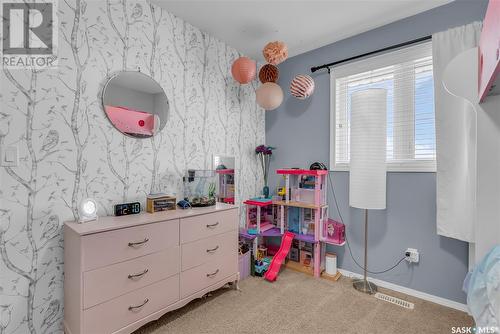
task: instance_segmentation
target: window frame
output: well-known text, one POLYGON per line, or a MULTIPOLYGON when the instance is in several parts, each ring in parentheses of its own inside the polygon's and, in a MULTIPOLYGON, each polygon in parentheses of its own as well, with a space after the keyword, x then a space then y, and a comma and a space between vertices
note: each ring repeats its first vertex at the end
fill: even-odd
MULTIPOLYGON (((410 53, 416 59, 432 56, 432 42, 425 42, 411 46, 352 62, 332 68, 330 72, 330 162, 329 166, 331 171, 349 171, 350 167, 348 162, 341 162, 337 163, 336 158, 336 88, 336 78, 340 78, 382 68, 396 64, 401 59, 410 53)), ((437 166, 436 159, 425 159, 397 160, 387 161, 387 172, 436 172, 437 166)))

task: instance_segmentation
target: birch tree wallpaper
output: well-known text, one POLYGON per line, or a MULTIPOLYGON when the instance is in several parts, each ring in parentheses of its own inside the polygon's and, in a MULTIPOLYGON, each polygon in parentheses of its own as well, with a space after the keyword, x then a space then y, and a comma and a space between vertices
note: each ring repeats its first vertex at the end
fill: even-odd
POLYGON ((210 169, 213 154, 231 155, 236 157, 236 201, 257 195, 264 182, 253 149, 264 142, 264 111, 255 104, 256 82, 241 87, 230 76, 231 63, 240 55, 236 50, 160 8, 143 1, 117 0, 98 1, 66 0, 59 2, 58 11, 59 23, 58 68, 49 70, 3 70, 1 78, 0 145, 16 145, 19 150, 19 167, 0 167, 0 333, 61 333, 63 316, 63 286, 64 276, 62 222, 78 218, 77 205, 85 197, 95 198, 99 205, 99 215, 111 215, 113 204, 126 201, 144 202, 147 193, 161 191, 182 197, 182 178, 187 168, 210 169), (107 77, 121 70, 138 70, 153 77, 164 89, 169 99, 170 112, 167 124, 159 134, 149 139, 136 139, 122 135, 108 121, 101 107, 100 94, 107 77))

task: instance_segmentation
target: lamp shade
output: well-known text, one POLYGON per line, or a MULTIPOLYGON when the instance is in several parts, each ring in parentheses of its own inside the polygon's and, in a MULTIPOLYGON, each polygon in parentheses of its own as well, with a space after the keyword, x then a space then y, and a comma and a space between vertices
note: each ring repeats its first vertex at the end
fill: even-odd
POLYGON ((386 119, 387 91, 383 89, 368 89, 352 93, 351 98, 350 144, 350 157, 349 204, 353 207, 365 209, 386 209, 386 119))
POLYGON ((279 107, 283 100, 283 92, 281 88, 278 84, 270 82, 266 82, 259 87, 256 91, 256 101, 259 106, 266 110, 273 110, 279 107))

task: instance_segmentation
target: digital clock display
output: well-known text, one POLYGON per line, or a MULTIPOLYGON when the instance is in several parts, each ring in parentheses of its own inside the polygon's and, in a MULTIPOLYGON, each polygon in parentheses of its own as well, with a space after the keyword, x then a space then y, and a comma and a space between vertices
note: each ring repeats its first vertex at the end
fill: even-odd
POLYGON ((115 205, 114 210, 115 216, 120 216, 140 213, 141 209, 140 203, 138 202, 132 202, 134 203, 129 203, 119 204, 115 205))

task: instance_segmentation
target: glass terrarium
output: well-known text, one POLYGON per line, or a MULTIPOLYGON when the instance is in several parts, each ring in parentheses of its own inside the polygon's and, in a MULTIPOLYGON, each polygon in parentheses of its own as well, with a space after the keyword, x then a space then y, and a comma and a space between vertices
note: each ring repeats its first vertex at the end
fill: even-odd
POLYGON ((184 198, 190 203, 192 207, 201 207, 216 205, 216 190, 217 174, 212 170, 198 170, 190 169, 183 178, 184 188, 184 198))

